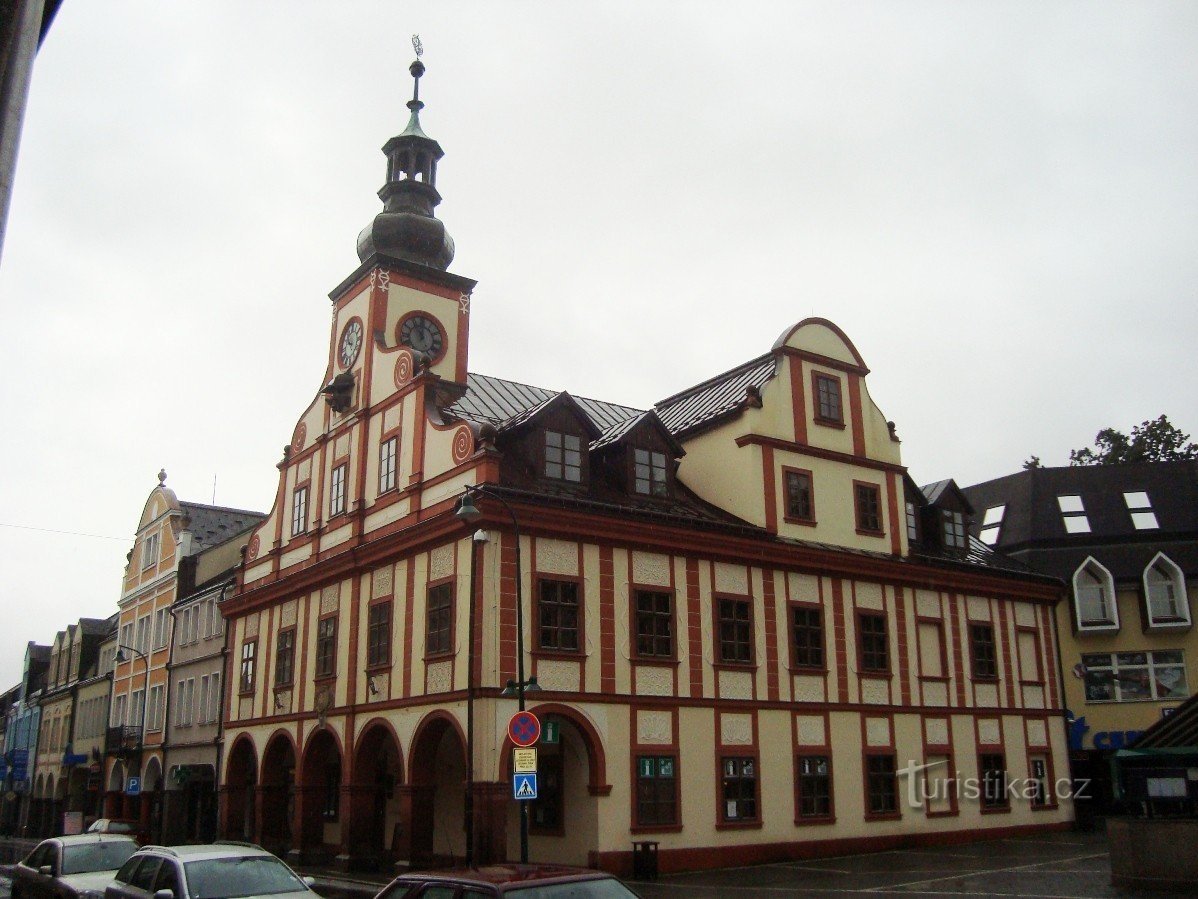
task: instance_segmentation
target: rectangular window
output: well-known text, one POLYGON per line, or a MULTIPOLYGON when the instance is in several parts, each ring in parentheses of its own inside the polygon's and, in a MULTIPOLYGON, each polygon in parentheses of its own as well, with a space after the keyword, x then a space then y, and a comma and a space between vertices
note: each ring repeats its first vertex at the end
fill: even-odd
POLYGON ((867 777, 868 814, 873 816, 898 814, 897 780, 894 754, 886 755, 871 755, 867 757, 866 773, 867 777))
POLYGON ((1009 801, 1007 791, 1007 779, 1004 754, 1000 753, 982 753, 979 757, 979 768, 982 784, 981 804, 983 809, 1004 809, 1009 807, 1009 801))
POLYGON ((861 656, 860 669, 865 672, 890 672, 889 649, 886 615, 882 614, 862 612, 858 614, 861 656))
POLYGON ((367 666, 372 667, 390 664, 391 636, 391 601, 382 602, 369 606, 367 628, 367 666))
POLYGON ((970 641, 970 652, 973 678, 978 679, 996 679, 998 674, 994 630, 991 624, 974 623, 969 625, 970 641))
POLYGON ((843 424, 840 381, 838 377, 816 373, 814 375, 816 398, 816 421, 837 424, 843 424))
POLYGON ((1159 525, 1147 493, 1142 491, 1124 492, 1123 496, 1134 526, 1138 530, 1158 529, 1159 525))
POLYGON ((635 592, 636 615, 636 655, 642 658, 672 658, 674 654, 673 637, 673 596, 668 592, 639 590, 635 592))
POLYGON ((130 725, 142 730, 145 722, 145 695, 144 690, 136 690, 132 693, 130 707, 130 725))
POLYGON ((791 606, 792 638, 792 666, 803 668, 823 668, 825 663, 824 658, 824 642, 822 609, 802 606, 791 606))
POLYGON ((1067 534, 1090 533, 1091 529, 1082 499, 1079 495, 1062 495, 1057 497, 1058 504, 1062 517, 1063 524, 1067 534))
POLYGON ((199 638, 206 639, 211 636, 210 624, 211 618, 208 609, 212 602, 211 600, 207 600, 196 605, 196 612, 199 624, 199 638))
POLYGON ((965 519, 963 513, 947 510, 942 510, 942 529, 945 547, 952 549, 964 549, 967 545, 965 519))
POLYGON ((329 677, 335 674, 336 657, 337 619, 334 615, 321 619, 318 623, 317 632, 315 666, 315 677, 329 677))
POLYGON ((997 544, 1005 511, 1005 504, 989 507, 985 512, 980 533, 980 539, 989 546, 997 544))
POLYGON ((141 566, 143 570, 151 567, 157 564, 159 556, 160 538, 159 534, 155 533, 146 537, 143 544, 142 561, 141 566))
POLYGON ((200 694, 197 712, 197 723, 207 723, 210 719, 210 679, 206 674, 200 677, 200 694))
POLYGON ((916 505, 908 501, 905 506, 905 513, 908 543, 916 543, 919 541, 919 518, 916 505))
POLYGON ((856 520, 857 531, 875 534, 882 534, 882 526, 880 498, 880 489, 878 485, 855 482, 854 489, 856 520))
POLYGON ((446 582, 429 588, 427 596, 426 621, 426 655, 444 654, 451 651, 452 645, 451 641, 452 633, 454 582, 446 582))
POLYGON ((169 610, 165 608, 155 610, 154 617, 154 649, 160 649, 166 646, 167 642, 167 621, 169 610))
POLYGON ((185 680, 178 680, 175 697, 176 707, 176 715, 175 726, 184 726, 189 723, 186 719, 186 706, 183 700, 185 693, 185 680))
POLYGON ((718 621, 719 661, 723 663, 742 664, 751 663, 753 658, 752 649, 751 604, 747 599, 720 598, 718 602, 718 621))
POLYGON ((150 616, 146 615, 138 619, 137 624, 137 631, 135 648, 140 652, 144 654, 149 651, 150 625, 150 616))
POLYGON ((133 642, 134 624, 131 622, 121 626, 119 644, 124 647, 129 648, 133 648, 133 642))
POLYGON ((637 756, 636 807, 636 823, 640 826, 670 826, 678 823, 676 760, 675 756, 637 756))
POLYGON ((379 493, 383 493, 395 488, 397 471, 397 457, 398 437, 392 437, 380 443, 379 458, 379 493))
POLYGON ((163 724, 162 720, 164 708, 162 700, 163 696, 163 685, 154 685, 150 687, 149 697, 148 722, 147 729, 151 731, 158 731, 162 730, 163 724))
POLYGON ((1030 799, 1031 805, 1035 808, 1041 808, 1051 805, 1053 801, 1046 757, 1042 756, 1033 756, 1030 760, 1029 770, 1032 789, 1030 799))
POLYGON ((545 431, 545 458, 544 473, 546 477, 573 482, 581 482, 581 441, 577 435, 551 431, 545 431))
POLYGON ((1188 693, 1183 652, 1179 650, 1160 650, 1148 652, 1091 653, 1082 655, 1081 660, 1084 673, 1086 702, 1126 702, 1156 700, 1178 700, 1188 697, 1188 693))
POLYGON ((785 487, 785 515, 787 519, 803 522, 814 522, 814 514, 812 476, 810 472, 790 469, 784 469, 785 487))
POLYGON ((292 536, 300 535, 307 530, 307 519, 308 487, 304 486, 295 490, 293 496, 292 523, 292 536))
POLYGON ((114 727, 124 727, 126 723, 127 699, 127 695, 121 695, 116 697, 111 718, 111 725, 114 727))
POLYGON ((211 695, 212 697, 209 722, 211 723, 219 720, 222 706, 222 697, 220 692, 221 674, 215 671, 211 676, 211 695))
POLYGON ((255 673, 257 640, 251 640, 244 643, 241 650, 240 679, 240 692, 245 693, 253 692, 255 685, 255 673))
POLYGON ((797 763, 798 776, 797 781, 797 805, 800 818, 829 818, 832 813, 832 800, 830 762, 829 757, 825 755, 799 756, 797 763))
POLYGON ((722 761, 722 772, 723 820, 730 822, 757 820, 757 784, 756 759, 751 757, 724 757, 722 761))
POLYGON ((635 489, 637 493, 648 495, 663 496, 668 495, 666 459, 664 454, 638 448, 634 449, 635 489))
POLYGON ((571 581, 541 580, 540 586, 538 617, 539 648, 543 650, 573 652, 579 650, 579 616, 578 583, 571 581))
POLYGON ((334 467, 331 474, 329 515, 332 517, 344 513, 346 509, 346 478, 348 467, 348 463, 343 463, 334 467))
POLYGON ((278 635, 275 663, 275 687, 284 687, 292 685, 294 677, 295 628, 291 627, 280 631, 278 635))

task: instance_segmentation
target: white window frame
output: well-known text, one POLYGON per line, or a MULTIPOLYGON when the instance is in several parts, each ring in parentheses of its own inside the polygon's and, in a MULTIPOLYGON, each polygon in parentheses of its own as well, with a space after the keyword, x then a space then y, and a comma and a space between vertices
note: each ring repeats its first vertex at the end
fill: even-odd
POLYGON ((1162 552, 1158 552, 1145 569, 1142 576, 1149 627, 1189 627, 1192 622, 1184 573, 1177 564, 1162 552), (1152 596, 1148 575, 1156 568, 1162 568, 1168 571, 1180 612, 1179 616, 1158 618, 1154 614, 1152 596))
POLYGON ((143 571, 152 567, 157 564, 160 551, 160 537, 159 533, 154 533, 146 536, 143 547, 141 567, 143 571))
POLYGON ((344 462, 333 467, 330 477, 330 501, 329 516, 333 517, 342 514, 346 511, 347 478, 348 472, 348 463, 344 462))
POLYGON ((149 707, 147 711, 147 730, 152 732, 161 731, 163 727, 162 717, 163 707, 163 687, 160 683, 150 686, 149 697, 149 707))
POLYGON ((147 614, 138 618, 136 624, 135 642, 134 647, 144 655, 148 654, 150 650, 149 644, 151 636, 151 615, 147 614))
POLYGON ((1090 672, 1110 671, 1112 676, 1113 697, 1109 699, 1090 698, 1088 688, 1084 687, 1083 695, 1085 704, 1145 702, 1181 702, 1190 697, 1184 650, 1133 650, 1125 652, 1082 653, 1083 666, 1090 672), (1185 689, 1185 696, 1160 696, 1158 690, 1158 672, 1165 669, 1174 670, 1180 669, 1182 683, 1185 689), (1142 696, 1123 696, 1123 684, 1129 681, 1148 684, 1149 694, 1142 696), (1144 663, 1120 663, 1119 656, 1141 654, 1145 656, 1144 663), (1166 653, 1175 653, 1181 656, 1181 661, 1164 661, 1157 658, 1166 653), (1094 656, 1102 656, 1107 659, 1100 665, 1094 662, 1094 656), (1133 676, 1120 678, 1120 672, 1135 672, 1133 676), (1092 659, 1088 665, 1085 660, 1088 656, 1092 659))
POLYGON ((1159 523, 1149 497, 1146 491, 1123 491, 1123 498, 1127 507, 1133 526, 1137 530, 1152 530, 1159 529, 1159 523))
POLYGON ((398 437, 391 437, 382 441, 379 446, 379 477, 378 490, 379 494, 395 489, 397 483, 398 463, 398 437))
POLYGON ((209 723, 217 722, 220 717, 220 713, 223 703, 223 698, 220 693, 220 689, 221 675, 219 671, 215 671, 210 676, 210 695, 211 699, 209 723))
POLYGON ((167 618, 169 614, 169 609, 164 607, 156 610, 154 613, 154 646, 155 650, 165 648, 167 644, 167 618))
POLYGON ((983 543, 992 547, 998 543, 1005 514, 1006 504, 1002 503, 986 509, 982 523, 979 536, 983 543))
POLYGON ((1071 580, 1076 625, 1079 632, 1114 632, 1120 629, 1119 611, 1113 576, 1109 570, 1091 556, 1085 559, 1075 572, 1071 580), (1109 620, 1112 623, 1088 624, 1082 618, 1082 604, 1078 589, 1080 575, 1088 569, 1099 579, 1101 588, 1106 594, 1107 603, 1111 614, 1109 620))
POLYGON ((1062 494, 1057 496, 1058 507, 1062 518, 1062 524, 1067 534, 1072 535, 1092 532, 1091 527, 1082 497, 1078 494, 1062 494))
POLYGON ((306 533, 308 529, 308 507, 309 487, 305 485, 294 489, 293 494, 291 537, 295 537, 306 533))

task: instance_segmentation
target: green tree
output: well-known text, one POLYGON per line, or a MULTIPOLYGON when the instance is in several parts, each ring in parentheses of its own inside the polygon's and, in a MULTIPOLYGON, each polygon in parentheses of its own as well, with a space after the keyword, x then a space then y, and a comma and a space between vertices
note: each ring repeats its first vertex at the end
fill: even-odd
POLYGON ((1198 444, 1189 442, 1189 436, 1171 424, 1164 414, 1154 420, 1149 420, 1132 428, 1130 436, 1112 428, 1102 429, 1096 436, 1094 446, 1070 451, 1070 466, 1129 463, 1198 460, 1198 444))

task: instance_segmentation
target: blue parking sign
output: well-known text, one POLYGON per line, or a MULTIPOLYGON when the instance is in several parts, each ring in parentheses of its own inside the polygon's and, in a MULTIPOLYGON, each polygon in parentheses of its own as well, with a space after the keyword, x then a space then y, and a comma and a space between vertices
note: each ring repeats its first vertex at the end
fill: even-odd
POLYGON ((133 776, 128 778, 125 791, 127 795, 134 796, 140 795, 141 790, 140 777, 138 776, 133 776))
POLYGON ((536 773, 513 774, 513 784, 514 798, 518 800, 535 800, 537 797, 537 777, 536 773))

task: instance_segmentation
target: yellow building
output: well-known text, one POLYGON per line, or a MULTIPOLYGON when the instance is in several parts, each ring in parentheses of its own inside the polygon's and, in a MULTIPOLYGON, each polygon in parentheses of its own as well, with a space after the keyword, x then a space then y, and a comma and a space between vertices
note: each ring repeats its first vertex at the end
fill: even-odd
POLYGON ((415 98, 407 128, 385 145, 384 211, 358 237, 360 265, 332 294, 333 320, 321 391, 300 415, 282 460, 274 508, 248 542, 236 592, 221 604, 230 628, 221 829, 305 859, 410 865, 517 857, 521 834, 509 723, 518 703, 504 687, 528 678, 526 699, 546 729, 537 749, 537 799, 526 803, 530 858, 629 869, 634 841, 656 841, 665 871, 1067 827, 1073 810, 1055 780, 1067 766, 1052 612, 1062 585, 1003 559, 967 537, 956 492, 930 501, 907 479, 895 430, 869 396, 866 365, 848 338, 830 322, 811 318, 787 329, 768 352, 645 411, 471 373, 467 363, 474 282, 447 272, 454 246, 434 213, 439 145, 423 132, 415 98))

